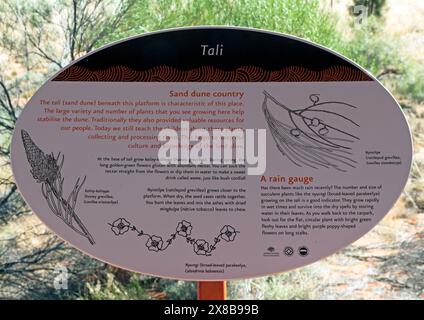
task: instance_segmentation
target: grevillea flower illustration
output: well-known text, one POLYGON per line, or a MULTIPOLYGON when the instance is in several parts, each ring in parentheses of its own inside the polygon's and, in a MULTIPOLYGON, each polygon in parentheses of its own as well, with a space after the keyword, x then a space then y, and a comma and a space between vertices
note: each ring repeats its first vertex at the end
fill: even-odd
POLYGON ((116 235, 121 235, 127 232, 130 228, 130 222, 123 218, 120 218, 116 220, 111 224, 111 229, 115 234, 116 235))
POLYGON ((163 241, 161 237, 153 235, 154 236, 149 237, 148 241, 147 241, 146 245, 149 251, 154 251, 156 252, 160 251, 163 245, 163 241))
POLYGON ((191 235, 192 227, 192 225, 188 222, 184 220, 180 222, 179 222, 176 229, 178 235, 185 237, 191 235))
POLYGON ((21 136, 28 162, 31 168, 30 172, 37 183, 41 183, 41 192, 48 206, 55 216, 59 218, 71 229, 80 235, 86 237, 92 246, 95 244, 94 239, 84 224, 75 211, 78 195, 87 178, 78 178, 72 190, 69 195, 65 197, 63 193, 64 178, 61 173, 64 162, 64 156, 59 152, 56 157, 51 153, 49 154, 42 151, 35 143, 27 131, 21 129, 21 136))
POLYGON ((225 225, 221 230, 220 232, 221 236, 222 239, 228 242, 233 241, 234 241, 237 232, 233 227, 229 225, 225 225))
POLYGON ((360 124, 354 121, 356 106, 340 101, 329 101, 321 102, 318 94, 311 94, 309 97, 311 104, 302 108, 289 107, 280 102, 265 90, 262 109, 270 131, 278 149, 283 156, 299 167, 307 166, 315 169, 324 168, 331 168, 343 172, 356 167, 357 162, 354 158, 353 150, 355 142, 360 140, 359 136, 360 124))
POLYGON ((194 241, 193 247, 196 254, 201 255, 208 255, 209 253, 209 243, 205 240, 201 239, 194 241))
POLYGON ((59 171, 59 167, 55 158, 52 154, 45 154, 33 141, 29 135, 25 130, 21 130, 22 138, 28 161, 31 167, 31 173, 34 179, 39 183, 44 182, 48 183, 52 183, 55 181, 59 171))

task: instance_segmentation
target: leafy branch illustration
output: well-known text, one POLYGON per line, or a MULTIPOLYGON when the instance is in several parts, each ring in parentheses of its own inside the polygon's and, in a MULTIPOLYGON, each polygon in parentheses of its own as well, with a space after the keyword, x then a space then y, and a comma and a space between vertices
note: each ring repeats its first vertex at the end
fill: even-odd
POLYGON ((119 218, 108 224, 111 228, 111 230, 116 236, 120 236, 130 231, 135 233, 139 237, 145 237, 146 239, 145 245, 149 251, 157 252, 164 251, 170 247, 172 243, 176 240, 177 236, 185 239, 186 243, 192 246, 194 253, 198 255, 210 256, 222 240, 226 242, 231 242, 235 240, 236 236, 240 232, 230 225, 224 225, 217 236, 210 242, 203 239, 198 239, 191 237, 193 227, 190 222, 183 220, 178 223, 174 233, 172 233, 165 241, 161 236, 148 234, 131 223, 124 218, 119 218))
POLYGON ((36 182, 41 184, 41 191, 51 211, 75 232, 84 237, 89 241, 91 245, 95 244, 93 237, 75 212, 75 208, 77 201, 78 195, 82 187, 86 180, 86 177, 82 178, 78 178, 72 190, 66 199, 63 194, 64 179, 61 172, 64 162, 64 156, 59 152, 55 158, 53 153, 49 154, 45 154, 34 142, 26 130, 21 130, 21 134, 23 143, 28 161, 31 167, 31 173, 36 182))
POLYGON ((341 113, 343 110, 349 111, 358 107, 344 102, 331 101, 325 102, 319 102, 319 94, 312 94, 308 97, 312 103, 310 106, 297 109, 292 109, 283 104, 266 91, 262 91, 265 97, 262 105, 262 109, 272 135, 277 147, 281 154, 288 158, 291 162, 300 167, 306 166, 316 169, 320 167, 328 168, 332 168, 339 171, 345 172, 350 168, 355 168, 356 162, 353 158, 352 146, 355 141, 360 141, 359 137, 348 130, 360 128, 359 124, 341 113), (279 120, 270 110, 268 105, 270 100, 278 107, 283 119, 279 120))

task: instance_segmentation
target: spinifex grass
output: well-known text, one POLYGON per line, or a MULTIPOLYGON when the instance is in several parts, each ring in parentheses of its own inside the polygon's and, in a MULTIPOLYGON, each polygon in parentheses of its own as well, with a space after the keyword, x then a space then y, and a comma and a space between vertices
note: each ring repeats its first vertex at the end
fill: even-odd
POLYGON ((93 245, 95 241, 81 220, 75 212, 75 208, 79 192, 84 184, 86 177, 82 179, 78 178, 71 192, 65 201, 63 194, 63 189, 64 179, 61 174, 61 170, 64 162, 64 156, 58 153, 56 157, 52 154, 46 154, 34 143, 29 134, 25 130, 21 130, 22 139, 28 161, 31 167, 31 174, 36 181, 41 184, 41 191, 48 205, 52 212, 74 231, 87 239, 93 245))

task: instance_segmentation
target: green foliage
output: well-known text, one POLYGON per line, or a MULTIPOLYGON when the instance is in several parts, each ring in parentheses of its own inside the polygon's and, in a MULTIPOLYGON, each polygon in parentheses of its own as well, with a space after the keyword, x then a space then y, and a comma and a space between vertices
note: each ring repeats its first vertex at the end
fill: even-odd
POLYGON ((351 39, 339 42, 331 48, 351 59, 355 62, 369 71, 376 76, 388 70, 396 70, 396 73, 400 73, 405 71, 404 63, 401 56, 399 55, 398 42, 384 34, 380 22, 376 19, 371 17, 368 20, 366 25, 358 27, 352 30, 352 34, 351 39))
POLYGON ((8 55, 13 57, 14 61, 23 65, 29 71, 37 70, 47 76, 47 68, 53 69, 52 71, 56 71, 81 55, 90 51, 102 41, 106 35, 112 33, 120 24, 128 11, 134 4, 136 0, 35 0, 31 1, 11 0, 3 0, 0 4, 0 12, 2 16, 0 23, 0 48, 6 51, 8 55))
POLYGON ((331 14, 320 9, 318 0, 288 0, 284 1, 266 0, 262 1, 242 0, 190 0, 184 1, 162 0, 154 0, 152 1, 138 1, 129 11, 127 16, 114 33, 109 36, 102 44, 128 36, 166 28, 200 25, 223 25, 240 26, 265 29, 296 35, 326 45, 331 45, 340 40, 335 32, 335 20, 331 14))
POLYGON ((397 81, 392 85, 394 92, 403 97, 409 100, 415 101, 420 103, 424 103, 424 66, 415 64, 410 64, 406 69, 406 71, 397 77, 397 81))
POLYGON ((372 73, 376 77, 399 99, 406 99, 420 103, 424 101, 424 66, 421 65, 402 54, 401 42, 393 37, 385 33, 381 24, 377 18, 369 17, 366 25, 353 29, 353 35, 349 41, 341 41, 331 48, 349 58, 372 73))

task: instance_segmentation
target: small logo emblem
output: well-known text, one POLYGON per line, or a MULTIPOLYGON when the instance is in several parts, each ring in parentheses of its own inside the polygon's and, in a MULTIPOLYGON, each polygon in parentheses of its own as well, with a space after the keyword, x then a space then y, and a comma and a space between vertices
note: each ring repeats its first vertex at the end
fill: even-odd
POLYGON ((292 256, 294 252, 294 249, 292 247, 288 246, 287 245, 284 249, 284 251, 283 251, 286 256, 292 256))
POLYGON ((267 251, 262 254, 265 256, 279 256, 279 252, 277 251, 276 251, 275 247, 271 246, 270 246, 265 250, 267 251))
POLYGON ((298 248, 298 251, 299 255, 304 257, 308 256, 309 252, 309 250, 306 246, 302 246, 298 248))

